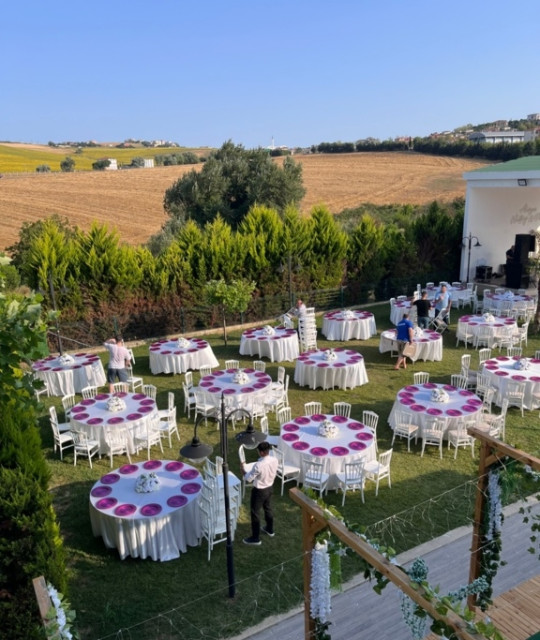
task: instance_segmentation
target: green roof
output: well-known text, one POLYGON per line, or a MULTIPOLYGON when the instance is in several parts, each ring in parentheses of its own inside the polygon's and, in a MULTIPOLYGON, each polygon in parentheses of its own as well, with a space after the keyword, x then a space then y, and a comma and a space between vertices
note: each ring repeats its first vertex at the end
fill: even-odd
POLYGON ((491 165, 472 171, 471 173, 501 172, 520 171, 518 172, 529 171, 540 171, 540 156, 528 156, 501 163, 491 165))

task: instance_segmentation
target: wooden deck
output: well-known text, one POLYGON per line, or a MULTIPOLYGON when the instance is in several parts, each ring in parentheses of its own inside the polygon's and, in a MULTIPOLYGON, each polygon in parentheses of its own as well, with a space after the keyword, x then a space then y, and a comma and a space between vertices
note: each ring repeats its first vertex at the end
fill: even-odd
POLYGON ((536 576, 495 598, 493 604, 486 613, 507 640, 524 640, 535 633, 540 631, 540 576, 536 576))

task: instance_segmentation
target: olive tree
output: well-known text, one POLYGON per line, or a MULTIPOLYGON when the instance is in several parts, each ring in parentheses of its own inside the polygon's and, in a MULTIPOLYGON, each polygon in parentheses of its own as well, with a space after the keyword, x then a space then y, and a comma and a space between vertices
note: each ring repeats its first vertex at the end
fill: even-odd
POLYGON ((223 334, 225 346, 227 346, 226 319, 226 313, 243 313, 247 308, 252 295, 256 287, 256 282, 239 279, 227 283, 222 279, 220 280, 212 280, 208 282, 205 287, 205 293, 206 299, 209 304, 218 306, 222 316, 223 326, 223 334))

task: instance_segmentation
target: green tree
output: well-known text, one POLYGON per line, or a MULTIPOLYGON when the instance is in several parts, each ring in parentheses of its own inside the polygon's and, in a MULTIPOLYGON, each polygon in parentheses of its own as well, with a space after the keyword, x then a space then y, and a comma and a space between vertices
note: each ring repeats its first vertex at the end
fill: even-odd
POLYGON ((60 167, 62 172, 73 172, 75 167, 75 162, 72 157, 68 156, 62 161, 61 160, 60 167))
POLYGON ((242 313, 247 309, 249 302, 256 287, 256 283, 245 280, 233 280, 228 284, 222 279, 220 280, 212 280, 207 283, 205 289, 205 296, 209 304, 218 306, 222 316, 223 328, 223 335, 225 346, 227 346, 226 319, 226 313, 242 313))
POLYGON ((46 164, 42 164, 36 167, 36 172, 43 173, 47 173, 51 171, 50 166, 46 164))
POLYGON ((334 217, 325 207, 320 206, 313 209, 309 222, 310 248, 309 255, 304 254, 304 259, 306 260, 312 283, 315 288, 324 288, 338 286, 343 281, 346 254, 347 250, 347 236, 340 228, 334 217))
POLYGON ((92 169, 95 170, 104 170, 110 166, 110 160, 107 158, 102 158, 92 163, 92 169))
POLYGON ((281 169, 263 149, 245 150, 241 145, 235 146, 230 140, 210 156, 200 172, 191 171, 176 182, 164 194, 164 209, 171 217, 183 220, 192 219, 202 225, 212 221, 219 213, 234 229, 238 226, 253 204, 257 203, 282 211, 289 203, 298 203, 304 195, 301 176, 302 168, 290 158, 286 158, 281 169))

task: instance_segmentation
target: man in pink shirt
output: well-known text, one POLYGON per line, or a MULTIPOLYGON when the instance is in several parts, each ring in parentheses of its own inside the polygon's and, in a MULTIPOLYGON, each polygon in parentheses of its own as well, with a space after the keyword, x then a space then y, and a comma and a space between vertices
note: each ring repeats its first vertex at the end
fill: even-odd
POLYGON ((117 378, 121 382, 128 382, 128 374, 126 370, 126 364, 129 364, 130 360, 130 352, 125 348, 123 339, 120 335, 105 342, 103 345, 109 352, 110 357, 107 370, 107 380, 109 384, 109 392, 113 394, 113 385, 117 378))
POLYGON ((244 544, 257 546, 261 545, 260 536, 261 529, 266 534, 271 537, 275 536, 273 525, 273 514, 271 502, 273 490, 273 484, 277 473, 278 461, 275 457, 270 455, 271 445, 267 442, 263 440, 257 447, 260 457, 253 466, 250 472, 246 473, 242 465, 241 471, 244 475, 246 482, 253 483, 250 502, 250 506, 251 524, 252 532, 251 536, 243 539, 244 544), (264 513, 266 527, 261 527, 259 513, 262 506, 264 513))

